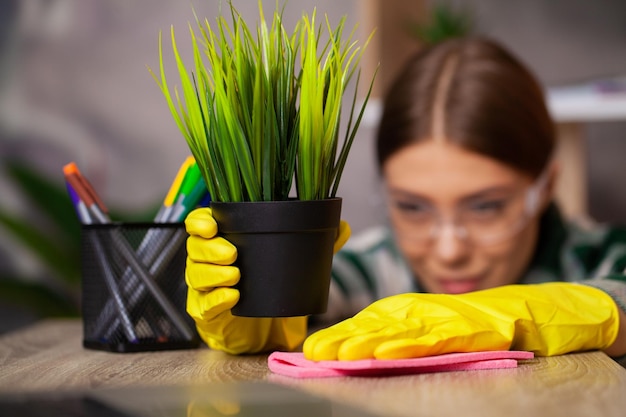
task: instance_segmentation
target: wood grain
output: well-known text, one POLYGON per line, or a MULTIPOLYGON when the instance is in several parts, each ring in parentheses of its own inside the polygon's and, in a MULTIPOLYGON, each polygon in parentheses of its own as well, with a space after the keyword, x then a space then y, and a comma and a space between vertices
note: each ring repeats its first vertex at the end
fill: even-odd
POLYGON ((386 416, 499 416, 513 417, 608 416, 623 417, 626 409, 626 370, 599 351, 547 358, 538 358, 520 363, 518 368, 510 369, 452 372, 390 377, 355 377, 300 380, 272 374, 268 371, 265 355, 235 357, 205 348, 189 350, 119 354, 84 349, 81 344, 82 332, 80 321, 44 321, 29 328, 0 337, 0 394, 57 390, 94 389, 109 387, 198 384, 198 383, 267 380, 386 416))
POLYGON ((623 416, 626 405, 626 371, 600 352, 589 353, 549 358, 539 358, 521 363, 517 369, 488 370, 471 372, 455 372, 417 375, 388 378, 344 378, 335 380, 331 383, 321 380, 294 380, 271 375, 269 381, 285 383, 330 399, 340 399, 356 406, 367 403, 370 410, 384 415, 477 416, 537 417, 542 416, 623 416))
POLYGON ((22 331, 16 332, 0 338, 0 392, 14 391, 21 392, 60 389, 114 387, 136 385, 192 384, 197 383, 264 379, 268 373, 265 355, 250 356, 236 360, 232 356, 205 348, 199 349, 133 353, 113 353, 82 348, 82 329, 79 321, 50 321, 41 323, 22 331))

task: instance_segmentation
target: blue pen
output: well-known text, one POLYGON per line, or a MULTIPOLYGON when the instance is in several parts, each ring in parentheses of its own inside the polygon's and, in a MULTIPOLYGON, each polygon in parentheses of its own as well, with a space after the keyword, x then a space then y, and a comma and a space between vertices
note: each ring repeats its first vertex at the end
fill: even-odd
POLYGON ((208 207, 210 204, 211 200, 211 196, 207 189, 207 191, 206 193, 203 197, 199 202, 198 205, 200 207, 208 207))
POLYGON ((73 204, 80 222, 83 224, 91 224, 93 221, 86 205, 80 198, 78 194, 74 189, 69 182, 66 182, 66 187, 71 200, 73 204))
MULTIPOLYGON (((89 235, 91 242, 95 249, 96 258, 103 274, 104 281, 112 298, 115 308, 119 314, 118 319, 122 321, 123 325, 123 329, 129 341, 133 343, 137 342, 138 338, 134 330, 134 327, 121 295, 119 287, 116 282, 114 274, 104 254, 106 253, 100 241, 97 236, 89 235)), ((71 200, 77 212, 78 217, 83 224, 89 224, 93 223, 92 218, 86 205, 72 185, 66 181, 66 187, 71 200)))
POLYGON ((68 194, 76 212, 77 216, 78 216, 80 221, 83 223, 85 222, 83 217, 79 208, 80 199, 78 195, 74 189, 69 182, 66 181, 66 186, 68 194))
POLYGON ((76 209, 80 200, 80 199, 78 195, 71 185, 66 180, 66 188, 72 202, 76 209))

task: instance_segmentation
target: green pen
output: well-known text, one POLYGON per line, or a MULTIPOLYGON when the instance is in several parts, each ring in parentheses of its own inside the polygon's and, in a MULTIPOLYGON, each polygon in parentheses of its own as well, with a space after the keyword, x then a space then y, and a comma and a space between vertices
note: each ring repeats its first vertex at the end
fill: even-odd
POLYGON ((195 164, 195 160, 192 156, 188 156, 184 161, 177 172, 176 176, 169 189, 164 200, 163 204, 155 217, 155 222, 160 223, 166 222, 171 215, 176 198, 179 193, 184 179, 191 165, 195 164))
POLYGON ((199 177, 197 182, 188 194, 180 193, 172 218, 173 221, 183 221, 187 214, 199 204, 199 203, 208 192, 206 185, 202 177, 199 177))
POLYGON ((175 202, 172 207, 172 210, 168 219, 171 222, 176 222, 181 220, 186 211, 184 202, 193 191, 195 186, 202 180, 201 173, 197 163, 194 162, 188 169, 183 179, 175 198, 175 202))
POLYGON ((199 181, 202 179, 200 170, 198 164, 194 162, 189 167, 186 172, 180 187, 176 196, 175 201, 179 201, 179 196, 181 195, 188 196, 192 191, 199 181))
POLYGON ((198 181, 189 195, 187 195, 183 202, 184 207, 186 208, 185 215, 187 214, 199 204, 201 200, 205 197, 208 192, 205 181, 200 177, 199 181, 198 181))

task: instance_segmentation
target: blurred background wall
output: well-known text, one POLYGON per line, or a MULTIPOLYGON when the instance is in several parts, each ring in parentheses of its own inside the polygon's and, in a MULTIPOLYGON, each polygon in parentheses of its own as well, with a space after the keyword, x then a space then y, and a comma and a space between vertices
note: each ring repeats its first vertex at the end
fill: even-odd
MULTIPOLYGON (((74 160, 112 209, 139 218, 160 204, 178 167, 189 152, 170 115, 163 98, 146 67, 158 68, 158 33, 174 25, 184 55, 188 55, 186 24, 193 19, 191 7, 211 21, 219 14, 220 0, 132 0, 1 0, 0 5, 0 162, 3 168, 10 162, 22 161, 50 181, 62 186, 62 165, 74 160)), ((406 31, 409 22, 427 22, 434 6, 440 2, 471 16, 476 31, 499 39, 531 67, 546 87, 582 82, 592 78, 626 75, 626 2, 619 0, 529 0, 519 1, 477 0, 451 1, 422 0, 289 0, 284 11, 287 26, 304 11, 311 12, 313 6, 335 21, 346 14, 349 28, 359 22, 361 42, 374 26, 378 30, 366 62, 370 69, 379 61, 381 67, 374 94, 379 96, 407 55, 421 44, 406 31)), ((626 198, 617 185, 626 178, 624 122, 588 123, 586 130, 590 215, 600 221, 626 222, 626 198)), ((344 216, 356 232, 385 220, 371 148, 376 130, 375 118, 364 122, 347 165, 340 192, 344 200, 344 216)), ((0 228, 0 280, 19 275, 35 286, 42 283, 61 293, 68 290, 62 279, 54 274, 25 247, 0 228)), ((40 215, 47 202, 40 202, 34 207, 3 169, 0 173, 0 209, 40 229, 49 227, 40 215)), ((0 332, 21 326, 42 316, 16 301, 3 299, 0 293, 0 332)), ((257 15, 257 1, 233 0, 236 7, 251 19, 257 15)), ((266 11, 274 5, 274 0, 265 2, 266 11)))

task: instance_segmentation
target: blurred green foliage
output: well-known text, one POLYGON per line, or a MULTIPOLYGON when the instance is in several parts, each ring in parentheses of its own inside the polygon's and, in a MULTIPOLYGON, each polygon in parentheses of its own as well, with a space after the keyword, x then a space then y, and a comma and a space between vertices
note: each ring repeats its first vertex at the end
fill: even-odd
POLYGON ((24 271, 11 270, 0 277, 0 300, 25 306, 40 316, 75 316, 79 314, 80 250, 80 226, 69 198, 65 190, 59 185, 22 162, 6 161, 3 164, 4 173, 15 186, 36 215, 30 214, 26 217, 12 213, 4 207, 0 206, 0 227, 4 229, 12 239, 45 267, 45 276, 26 276, 24 271))
POLYGON ((455 8, 450 4, 446 2, 435 2, 431 7, 431 12, 427 21, 423 23, 411 22, 408 27, 410 34, 425 45, 430 45, 438 43, 447 39, 467 36, 471 34, 475 31, 475 19, 473 14, 467 7, 463 8, 459 6, 455 8))

